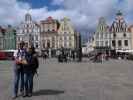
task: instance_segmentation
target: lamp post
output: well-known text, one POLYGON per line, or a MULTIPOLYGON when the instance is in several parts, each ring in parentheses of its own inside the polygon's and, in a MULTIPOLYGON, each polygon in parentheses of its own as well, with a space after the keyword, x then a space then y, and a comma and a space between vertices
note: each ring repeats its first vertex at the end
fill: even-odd
POLYGON ((77 36, 77 54, 78 62, 81 62, 82 60, 82 50, 81 37, 80 33, 78 33, 77 36))

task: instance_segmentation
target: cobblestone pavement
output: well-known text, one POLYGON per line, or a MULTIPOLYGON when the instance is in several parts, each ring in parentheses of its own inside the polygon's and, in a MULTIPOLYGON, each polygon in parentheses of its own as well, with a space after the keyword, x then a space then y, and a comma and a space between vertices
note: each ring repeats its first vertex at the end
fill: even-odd
MULTIPOLYGON (((115 60, 111 60, 107 62, 99 63, 85 62, 85 61, 81 63, 76 63, 70 62, 72 63, 67 63, 61 64, 63 63, 59 63, 54 59, 49 60, 45 62, 44 62, 40 59, 39 77, 35 76, 34 81, 34 92, 33 97, 29 98, 25 98, 25 99, 20 96, 17 100, 133 100, 133 62, 131 61, 115 60)), ((12 94, 13 64, 13 62, 9 61, 0 61, 0 100, 11 100, 12 94)))

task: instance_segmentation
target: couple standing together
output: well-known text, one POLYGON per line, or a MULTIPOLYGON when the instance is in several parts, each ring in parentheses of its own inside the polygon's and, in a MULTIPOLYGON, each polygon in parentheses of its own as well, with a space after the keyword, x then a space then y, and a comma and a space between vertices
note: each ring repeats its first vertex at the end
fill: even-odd
POLYGON ((14 72, 14 82, 13 86, 14 84, 13 89, 13 99, 16 99, 18 96, 18 91, 20 88, 20 92, 23 97, 30 97, 32 96, 33 88, 33 78, 36 73, 37 73, 37 69, 39 66, 38 58, 37 57, 37 53, 35 52, 35 48, 32 46, 30 46, 27 48, 24 42, 21 42, 18 47, 18 49, 14 54, 15 61, 14 72))

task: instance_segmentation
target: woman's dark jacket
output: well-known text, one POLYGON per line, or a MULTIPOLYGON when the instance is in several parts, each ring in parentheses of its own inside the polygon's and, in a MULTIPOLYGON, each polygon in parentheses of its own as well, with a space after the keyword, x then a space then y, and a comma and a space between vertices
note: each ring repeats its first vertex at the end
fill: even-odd
POLYGON ((39 64, 38 59, 36 53, 30 54, 32 53, 27 53, 26 55, 26 59, 28 63, 29 64, 25 65, 24 70, 26 72, 31 72, 36 73, 37 71, 38 66, 39 68, 39 64))

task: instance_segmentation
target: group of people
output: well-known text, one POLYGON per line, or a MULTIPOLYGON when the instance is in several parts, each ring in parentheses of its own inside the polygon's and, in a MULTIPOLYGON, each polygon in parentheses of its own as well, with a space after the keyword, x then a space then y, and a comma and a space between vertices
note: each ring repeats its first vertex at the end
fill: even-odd
POLYGON ((101 64, 104 60, 105 61, 109 60, 109 55, 105 53, 99 53, 96 55, 95 56, 93 60, 95 62, 101 62, 101 64))
POLYGON ((73 51, 66 51, 62 49, 62 50, 57 53, 58 57, 58 62, 65 62, 72 61, 76 61, 77 55, 77 53, 73 51))
POLYGON ((37 59, 37 54, 33 45, 26 47, 25 43, 23 41, 19 44, 18 49, 15 53, 14 51, 14 59, 15 63, 14 66, 15 64, 14 69, 14 77, 13 92, 13 99, 16 99, 18 96, 19 89, 21 94, 24 97, 31 97, 33 92, 33 80, 34 76, 37 72, 37 70, 39 66, 38 57, 37 59))

